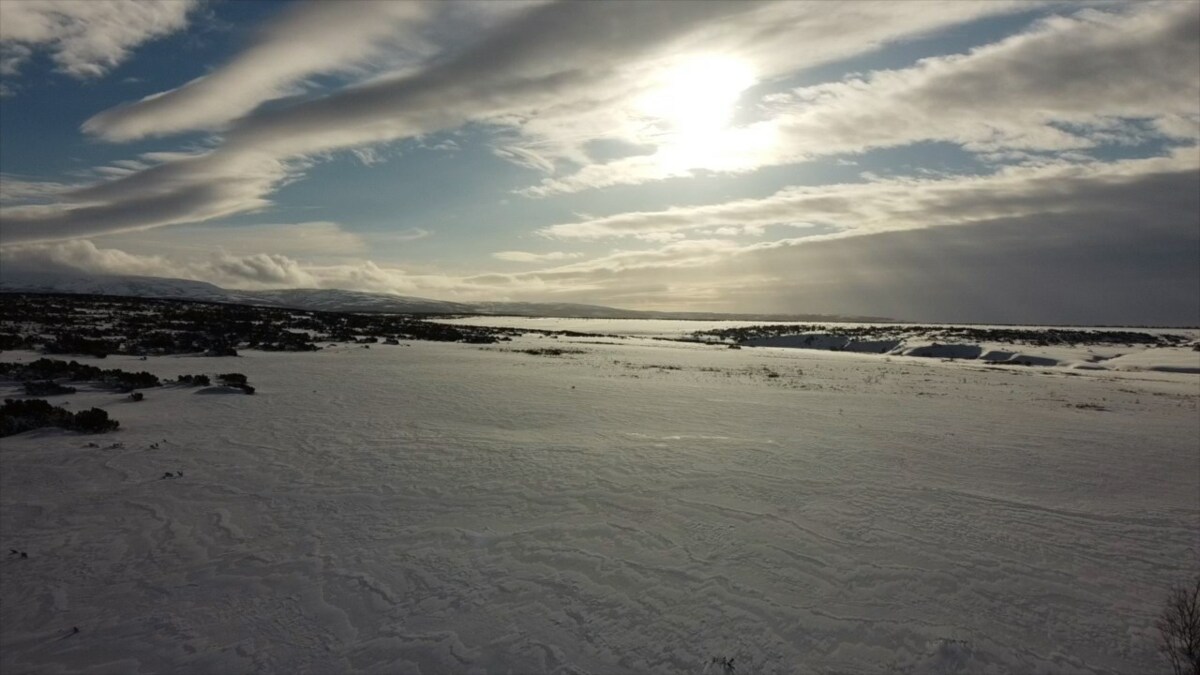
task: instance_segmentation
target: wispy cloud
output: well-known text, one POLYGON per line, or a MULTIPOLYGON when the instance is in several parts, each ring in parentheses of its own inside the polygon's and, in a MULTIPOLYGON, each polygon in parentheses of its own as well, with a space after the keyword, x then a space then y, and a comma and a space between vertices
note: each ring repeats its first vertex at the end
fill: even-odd
POLYGON ((17 176, 2 174, 0 178, 0 205, 24 204, 41 202, 58 198, 62 194, 79 187, 55 181, 28 180, 17 176))
POLYGON ((221 153, 213 152, 170 158, 160 164, 113 179, 63 193, 60 201, 53 204, 0 208, 0 240, 7 244, 68 239, 206 220, 263 209, 270 205, 267 196, 276 188, 296 176, 300 166, 260 153, 221 153))
POLYGON ((123 141, 196 129, 215 129, 255 109, 262 102, 301 92, 304 77, 346 71, 382 55, 386 47, 390 60, 419 60, 431 47, 419 36, 419 29, 434 13, 434 5, 419 2, 358 2, 350 9, 342 2, 319 2, 298 4, 263 30, 254 44, 217 70, 175 89, 153 95, 136 102, 99 113, 85 122, 82 130, 111 141, 123 141))
POLYGON ((748 199, 655 211, 625 213, 544 227, 539 233, 550 238, 579 239, 638 236, 654 233, 674 233, 711 228, 782 225, 819 225, 837 228, 839 236, 924 228, 1040 214, 1088 210, 1102 204, 1112 210, 1143 209, 1155 202, 1146 200, 1150 186, 1156 186, 1155 199, 1170 200, 1171 189, 1185 190, 1200 179, 1200 150, 1192 147, 1178 150, 1168 157, 1079 164, 1064 163, 1007 167, 989 175, 928 179, 914 178, 879 180, 860 183, 787 188, 763 199, 748 199))
POLYGON ((573 259, 582 257, 582 254, 578 253, 558 252, 536 253, 521 251, 500 251, 492 253, 492 257, 501 260, 512 262, 532 263, 556 261, 573 259))
POLYGON ((370 246, 364 236, 348 231, 338 223, 325 221, 312 221, 295 223, 274 223, 243 225, 196 224, 157 229, 152 232, 143 232, 108 235, 94 239, 101 245, 133 253, 159 253, 186 257, 218 250, 280 254, 293 257, 316 258, 360 256, 369 252, 370 246))
POLYGON ((15 76, 25 61, 37 50, 47 50, 60 71, 77 78, 98 77, 127 59, 131 51, 144 42, 182 29, 187 23, 188 14, 199 4, 196 0, 8 0, 0 3, 0 75, 15 76))

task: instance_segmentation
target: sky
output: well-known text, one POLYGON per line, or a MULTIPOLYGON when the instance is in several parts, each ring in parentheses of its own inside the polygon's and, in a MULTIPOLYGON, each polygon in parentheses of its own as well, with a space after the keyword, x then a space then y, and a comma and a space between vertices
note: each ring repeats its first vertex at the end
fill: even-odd
POLYGON ((864 2, 492 1, 476 2, 133 0, 1 0, 0 5, 0 267, 187 278, 230 288, 337 288, 462 301, 580 302, 636 309, 757 313, 830 313, 955 322, 1200 325, 1200 2, 864 2))

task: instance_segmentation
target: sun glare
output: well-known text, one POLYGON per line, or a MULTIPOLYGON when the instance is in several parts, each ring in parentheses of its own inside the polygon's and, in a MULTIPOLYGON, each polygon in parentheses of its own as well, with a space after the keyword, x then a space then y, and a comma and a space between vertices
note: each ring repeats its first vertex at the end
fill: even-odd
POLYGON ((755 83, 755 74, 747 62, 732 57, 712 55, 691 58, 664 69, 657 78, 661 83, 642 99, 640 107, 643 113, 664 123, 667 132, 690 136, 719 132, 727 126, 733 114, 737 102, 743 91, 755 83))

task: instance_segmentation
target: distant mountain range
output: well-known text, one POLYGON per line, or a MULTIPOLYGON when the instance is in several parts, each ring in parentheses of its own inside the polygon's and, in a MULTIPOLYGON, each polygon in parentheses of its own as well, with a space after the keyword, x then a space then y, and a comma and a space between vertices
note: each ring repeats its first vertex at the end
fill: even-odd
POLYGON ((829 315, 729 314, 713 313, 640 311, 585 304, 563 303, 492 302, 462 303, 398 295, 331 289, 237 290, 225 289, 206 282, 156 277, 72 274, 45 272, 8 272, 0 269, 0 292, 59 293, 105 295, 173 299, 266 306, 325 311, 452 315, 479 315, 577 318, 792 321, 839 321, 888 322, 887 318, 829 315))

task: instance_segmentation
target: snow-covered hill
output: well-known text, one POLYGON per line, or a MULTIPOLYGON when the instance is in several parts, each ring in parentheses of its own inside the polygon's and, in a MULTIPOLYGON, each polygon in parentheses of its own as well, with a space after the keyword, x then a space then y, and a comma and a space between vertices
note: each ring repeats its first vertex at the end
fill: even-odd
POLYGON ((820 321, 888 321, 877 317, 844 317, 820 315, 744 315, 680 312, 641 311, 578 303, 480 302, 464 303, 389 294, 330 289, 236 290, 224 289, 209 283, 180 279, 138 276, 90 275, 71 273, 17 271, 0 269, 0 292, 21 292, 70 293, 178 299, 260 305, 312 310, 428 314, 470 314, 500 316, 587 318, 604 319, 686 319, 690 320, 737 319, 820 321))
POLYGON ((15 273, 0 269, 0 291, 14 291, 108 295, 168 298, 224 302, 228 302, 230 297, 239 293, 225 290, 209 283, 197 281, 138 276, 92 275, 74 275, 46 272, 25 272, 15 273))
POLYGON ((247 292, 240 292, 251 296, 257 304, 265 304, 313 310, 337 311, 450 314, 473 313, 472 305, 416 297, 352 291, 337 289, 285 289, 247 292))
MULTIPOLYGON (((17 292, 69 293, 179 299, 285 307, 310 310, 450 314, 494 313, 490 311, 482 311, 474 305, 407 296, 329 289, 239 290, 224 289, 210 283, 180 279, 138 276, 90 275, 43 272, 0 272, 0 291, 17 292)), ((526 313, 537 314, 539 305, 526 305, 519 307, 526 313)), ((487 307, 496 307, 505 303, 491 303, 487 307)))

